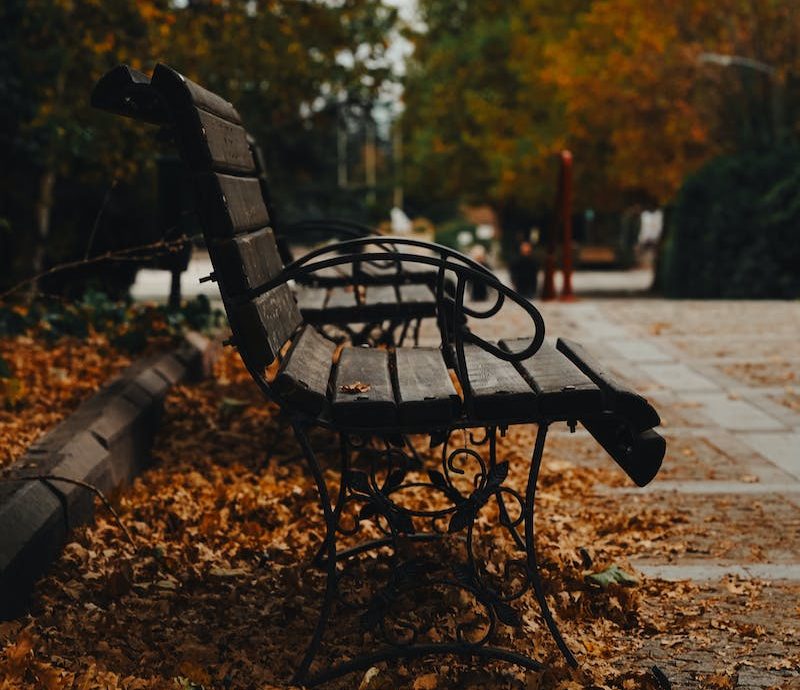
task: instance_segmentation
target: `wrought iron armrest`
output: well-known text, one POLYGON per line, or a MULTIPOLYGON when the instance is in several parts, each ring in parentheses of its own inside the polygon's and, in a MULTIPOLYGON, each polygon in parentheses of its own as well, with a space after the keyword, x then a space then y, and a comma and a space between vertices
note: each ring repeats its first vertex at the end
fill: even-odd
POLYGON ((464 315, 485 320, 498 313, 507 299, 522 308, 533 321, 533 335, 528 346, 517 352, 509 352, 476 335, 465 327, 457 326, 452 334, 452 344, 460 367, 465 367, 464 344, 473 344, 505 361, 521 361, 533 355, 543 343, 545 328, 541 314, 528 300, 500 281, 486 268, 463 254, 443 246, 406 238, 366 238, 344 242, 332 247, 325 247, 312 251, 290 264, 275 278, 249 294, 251 298, 260 295, 289 280, 296 280, 321 269, 361 261, 394 261, 423 264, 437 269, 436 297, 442 345, 450 344, 450 335, 442 318, 445 310, 452 309, 452 325, 465 323, 464 315), (467 307, 464 302, 468 282, 481 282, 496 292, 497 298, 490 307, 482 311, 467 307), (423 255, 397 251, 366 251, 355 253, 341 253, 349 249, 361 249, 370 245, 385 246, 389 244, 407 245, 426 249, 438 255, 423 255), (451 300, 445 297, 445 274, 456 275, 455 297, 451 300))
MULTIPOLYGON (((374 228, 360 222, 347 219, 334 218, 330 219, 322 218, 318 219, 306 219, 275 228, 278 236, 291 243, 294 233, 306 231, 318 232, 328 237, 343 237, 347 239, 362 239, 370 237, 379 237, 374 228)), ((371 262, 363 262, 382 270, 394 268, 394 273, 399 276, 402 274, 402 265, 396 261, 383 261, 371 262)), ((393 243, 387 246, 392 251, 398 250, 393 243)))

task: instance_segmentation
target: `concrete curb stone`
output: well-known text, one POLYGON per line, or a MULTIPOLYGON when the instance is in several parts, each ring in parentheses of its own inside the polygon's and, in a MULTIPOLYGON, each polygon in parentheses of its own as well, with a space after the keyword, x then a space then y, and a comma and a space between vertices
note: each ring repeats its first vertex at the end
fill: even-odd
MULTIPOLYGON (((90 484, 107 495, 128 483, 147 466, 151 447, 158 428, 164 399, 171 386, 186 380, 195 380, 209 374, 220 349, 202 335, 191 332, 175 351, 136 362, 83 403, 69 416, 30 447, 24 456, 3 471, 4 478, 50 475, 61 476, 90 484)), ((0 481, 0 620, 7 620, 23 614, 27 608, 34 583, 58 556, 70 530, 93 520, 94 494, 85 488, 71 483, 51 479, 36 481, 0 481)))

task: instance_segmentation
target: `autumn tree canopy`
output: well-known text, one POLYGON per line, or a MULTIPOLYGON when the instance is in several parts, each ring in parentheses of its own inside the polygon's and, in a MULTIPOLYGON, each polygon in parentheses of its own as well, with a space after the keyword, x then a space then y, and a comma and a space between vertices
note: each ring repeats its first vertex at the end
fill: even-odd
POLYGON ((416 50, 409 73, 405 127, 409 141, 408 182, 419 197, 456 194, 468 200, 488 202, 500 209, 517 203, 532 209, 551 203, 555 176, 551 155, 566 146, 576 155, 577 203, 606 211, 620 210, 631 204, 662 204, 671 201, 685 177, 716 153, 745 146, 777 144, 776 120, 786 137, 796 120, 800 9, 789 0, 699 2, 695 0, 597 0, 578 2, 481 0, 468 3, 422 0, 419 7, 425 28, 414 36, 416 50), (774 68, 773 76, 740 66, 724 67, 702 57, 704 53, 750 56, 774 68))

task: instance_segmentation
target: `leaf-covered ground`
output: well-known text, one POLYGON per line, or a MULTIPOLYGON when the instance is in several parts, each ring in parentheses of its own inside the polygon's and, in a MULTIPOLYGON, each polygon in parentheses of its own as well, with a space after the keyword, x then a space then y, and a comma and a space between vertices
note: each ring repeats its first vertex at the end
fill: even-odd
MULTIPOLYGON (((196 385, 176 387, 169 397, 152 467, 118 498, 120 516, 133 534, 135 545, 128 544, 114 522, 100 511, 96 525, 78 530, 59 561, 37 586, 31 616, 0 625, 0 690, 23 688, 234 689, 285 687, 302 654, 318 610, 324 579, 309 563, 320 544, 321 521, 316 495, 290 431, 280 424, 274 407, 265 403, 234 356, 226 355, 218 364, 216 378, 196 385)), ((596 446, 585 437, 556 434, 550 440, 537 499, 537 526, 546 589, 567 641, 582 661, 582 671, 570 673, 546 632, 534 600, 527 596, 520 605, 522 628, 499 627, 499 641, 544 660, 551 668, 541 675, 506 665, 450 658, 383 665, 336 681, 326 687, 370 689, 502 688, 575 690, 579 688, 659 688, 652 666, 669 673, 673 660, 701 655, 695 687, 736 688, 738 673, 754 662, 787 674, 799 667, 796 589, 731 579, 709 586, 645 580, 629 588, 614 584, 604 589, 585 579, 614 565, 630 572, 626 558, 647 557, 663 561, 684 556, 688 549, 733 549, 740 540, 721 517, 715 521, 698 520, 679 503, 599 490, 624 483, 611 462, 595 462, 596 446)), ((345 658, 371 637, 340 611, 325 638, 321 665, 345 658)), ((510 461, 509 485, 523 490, 535 428, 517 427, 499 442, 499 456, 510 461)), ((515 550, 506 532, 481 530, 481 552, 497 572, 515 550)), ((470 601, 457 597, 418 602, 421 617, 434 606, 470 611, 470 601)), ((425 634, 434 639, 448 634, 447 624, 434 617, 425 634)), ((490 503, 482 511, 478 526, 486 529, 496 516, 490 503)), ((321 447, 331 441, 321 432, 313 440, 321 447)), ((335 486, 333 465, 326 477, 335 486)))
POLYGON ((110 301, 103 293, 89 292, 82 300, 74 303, 50 298, 37 301, 30 305, 11 305, 0 302, 0 469, 20 457, 32 442, 63 419, 110 378, 131 363, 131 359, 173 347, 187 329, 204 329, 214 326, 218 317, 206 299, 201 297, 184 303, 177 311, 153 304, 110 301))
POLYGON ((112 376, 130 364, 130 356, 112 345, 107 335, 95 333, 85 338, 65 336, 58 338, 54 344, 30 334, 0 338, 0 417, 0 467, 7 465, 22 455, 30 444, 64 418, 112 376))

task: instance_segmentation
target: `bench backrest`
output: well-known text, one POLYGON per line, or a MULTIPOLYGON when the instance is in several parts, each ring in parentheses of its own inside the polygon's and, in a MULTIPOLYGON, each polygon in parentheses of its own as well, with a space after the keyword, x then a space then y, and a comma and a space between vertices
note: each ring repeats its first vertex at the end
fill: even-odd
POLYGON ((228 101, 194 83, 166 65, 158 64, 153 73, 151 85, 161 96, 175 125, 176 137, 181 156, 188 166, 193 179, 197 200, 197 212, 236 344, 247 365, 259 372, 277 356, 283 346, 303 321, 289 285, 281 285, 254 299, 247 298, 248 291, 260 287, 282 270, 283 265, 275 240, 262 190, 263 180, 253 155, 247 132, 237 111, 228 101))

